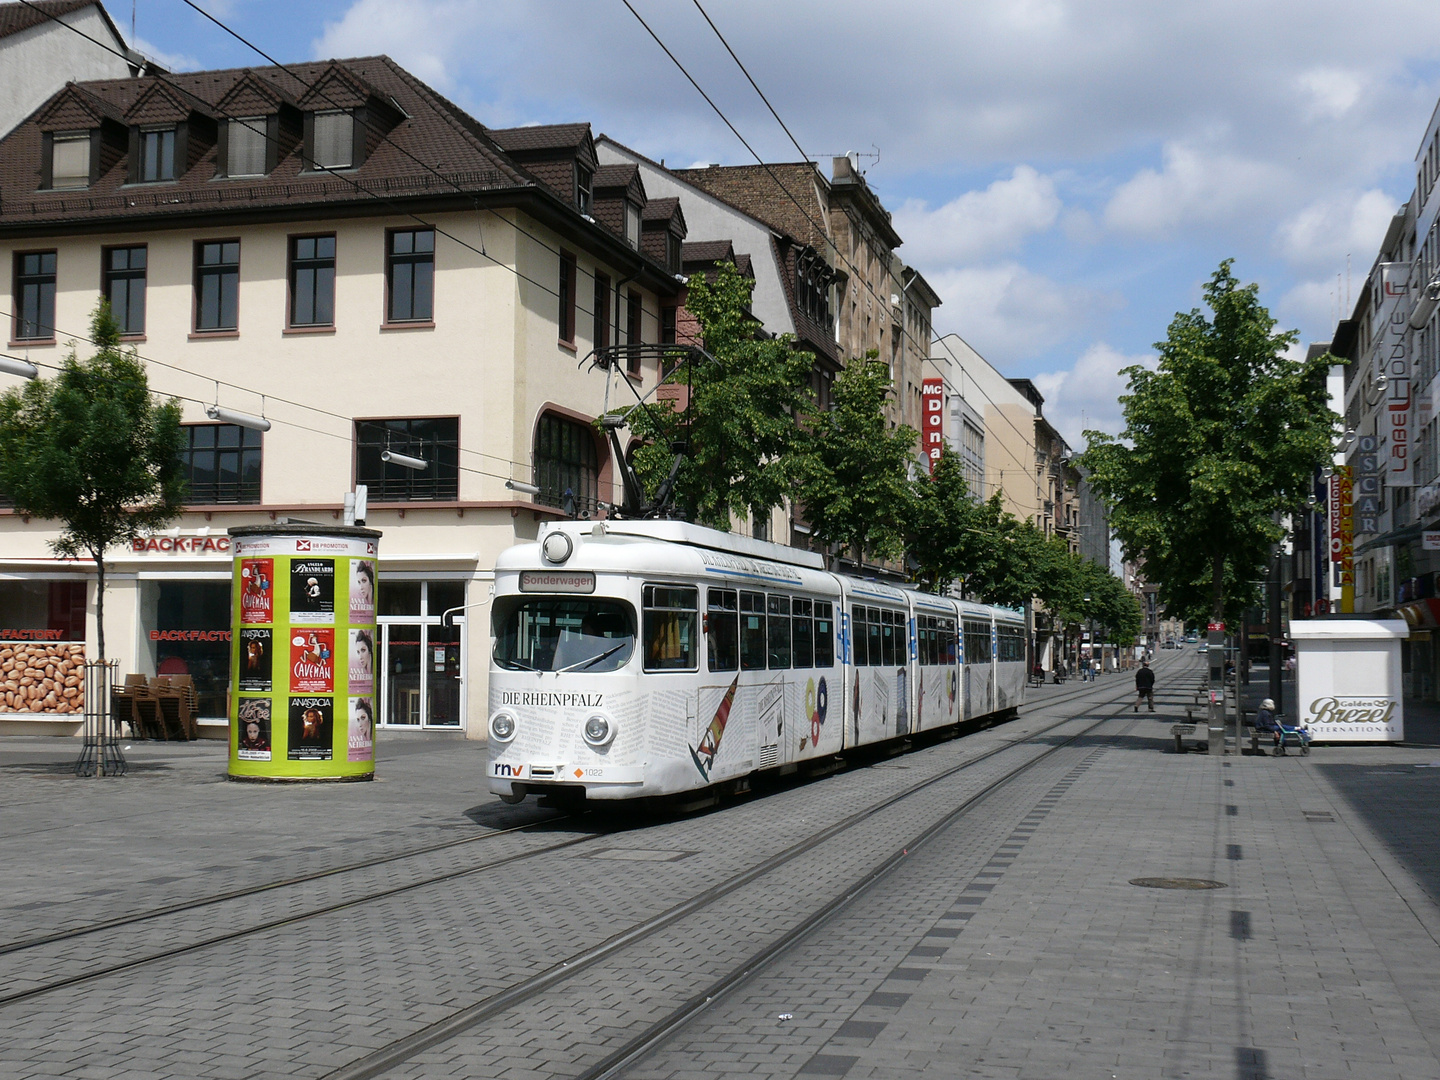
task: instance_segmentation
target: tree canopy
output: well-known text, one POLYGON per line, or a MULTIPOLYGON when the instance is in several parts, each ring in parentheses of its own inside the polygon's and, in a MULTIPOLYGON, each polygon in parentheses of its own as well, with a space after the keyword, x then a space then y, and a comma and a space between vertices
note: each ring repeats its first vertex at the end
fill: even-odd
POLYGON ((1121 397, 1126 425, 1119 438, 1089 430, 1083 461, 1095 490, 1111 508, 1111 524, 1130 557, 1141 561, 1170 611, 1190 621, 1237 619, 1265 575, 1271 546, 1283 537, 1280 514, 1301 511, 1311 493, 1314 473, 1328 458, 1339 418, 1327 407, 1325 376, 1333 356, 1296 360, 1287 355, 1297 338, 1294 331, 1275 332, 1275 321, 1258 301, 1258 285, 1240 285, 1226 259, 1203 289, 1210 318, 1198 309, 1176 315, 1159 350, 1158 369, 1135 366, 1124 369, 1129 392, 1121 397))
POLYGON ((0 485, 20 513, 61 522, 61 532, 51 546, 58 556, 73 558, 87 555, 96 562, 98 578, 99 658, 104 660, 104 553, 112 547, 133 540, 140 532, 164 526, 181 512, 186 487, 179 459, 182 438, 179 402, 156 403, 150 395, 145 369, 133 350, 120 347, 120 329, 103 300, 90 321, 95 353, 82 361, 73 347, 54 379, 37 379, 0 396, 0 485))

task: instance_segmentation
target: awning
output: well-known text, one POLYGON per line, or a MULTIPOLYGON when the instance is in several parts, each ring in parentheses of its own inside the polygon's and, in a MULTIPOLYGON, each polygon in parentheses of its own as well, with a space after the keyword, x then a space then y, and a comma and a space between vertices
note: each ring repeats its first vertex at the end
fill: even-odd
POLYGON ((1390 546, 1413 541, 1419 539, 1425 527, 1420 522, 1402 528, 1393 530, 1355 547, 1354 554, 1358 555, 1383 546, 1390 546))
POLYGON ((1402 604, 1395 609, 1397 615, 1403 618, 1411 630, 1440 629, 1440 598, 1427 598, 1402 604))

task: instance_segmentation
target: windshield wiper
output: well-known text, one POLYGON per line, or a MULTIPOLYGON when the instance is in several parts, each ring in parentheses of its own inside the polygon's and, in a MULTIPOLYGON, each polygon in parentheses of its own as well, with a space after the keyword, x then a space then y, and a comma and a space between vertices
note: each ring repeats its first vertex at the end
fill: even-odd
POLYGON ((496 656, 496 662, 501 665, 514 670, 535 671, 541 670, 518 660, 510 659, 503 659, 496 656))
POLYGON ((568 672, 592 665, 610 656, 631 644, 629 641, 623 641, 615 646, 597 655, 556 670, 556 673, 568 672))

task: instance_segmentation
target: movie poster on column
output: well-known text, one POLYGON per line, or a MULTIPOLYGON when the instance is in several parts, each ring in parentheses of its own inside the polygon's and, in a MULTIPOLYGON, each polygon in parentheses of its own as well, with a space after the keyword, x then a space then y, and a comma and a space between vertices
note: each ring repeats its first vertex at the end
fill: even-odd
POLYGON ((273 622, 273 602, 274 558, 241 559, 241 622, 249 624, 268 624, 273 622))
POLYGON ((289 689, 291 693, 318 693, 329 694, 334 692, 334 642, 335 632, 333 627, 295 629, 290 639, 290 680, 289 689))
POLYGON ((373 692, 375 663, 374 631, 367 628, 351 628, 348 632, 348 648, 347 652, 348 672, 348 691, 353 694, 369 694, 373 692))
POLYGON ((351 697, 349 704, 349 716, 347 746, 347 761, 371 761, 374 756, 374 707, 372 697, 351 697))
POLYGON ((335 565, 334 558, 306 559, 292 559, 290 567, 290 620, 292 624, 330 624, 334 623, 335 565))
POLYGON ((288 760, 333 760, 333 697, 290 697, 287 754, 288 760))
POLYGON ((350 575, 348 599, 349 613, 349 623, 356 625, 374 624, 376 620, 375 607, 376 585, 375 560, 350 558, 350 575))
POLYGON ((237 721, 239 729, 237 740, 237 756, 239 760, 270 761, 272 756, 271 741, 271 700, 267 698, 241 698, 237 710, 237 721))
POLYGON ((270 692, 272 688, 272 646, 273 632, 271 628, 241 627, 240 632, 240 671, 237 688, 243 692, 270 692))

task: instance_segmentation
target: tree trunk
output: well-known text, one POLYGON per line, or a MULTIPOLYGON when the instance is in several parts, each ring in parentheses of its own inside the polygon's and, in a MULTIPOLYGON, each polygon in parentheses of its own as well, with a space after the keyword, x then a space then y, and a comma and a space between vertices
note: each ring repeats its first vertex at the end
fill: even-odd
POLYGON ((98 552, 92 549, 92 556, 96 564, 97 572, 97 632, 98 658, 102 663, 106 658, 105 647, 104 610, 105 580, 105 572, 103 562, 103 551, 98 552))

